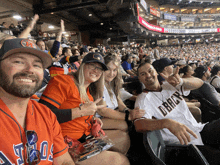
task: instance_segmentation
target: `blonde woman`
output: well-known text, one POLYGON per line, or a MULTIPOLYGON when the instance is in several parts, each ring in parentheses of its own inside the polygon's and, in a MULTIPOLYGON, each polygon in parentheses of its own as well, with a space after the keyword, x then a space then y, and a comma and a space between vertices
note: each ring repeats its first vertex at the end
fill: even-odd
MULTIPOLYGON (((103 92, 104 80, 103 73, 107 68, 101 55, 97 53, 90 53, 85 56, 77 72, 66 75, 60 75, 56 76, 50 81, 41 98, 40 102, 48 106, 56 115, 59 122, 61 126, 63 137, 67 136, 79 141, 83 142, 88 135, 90 135, 92 123, 95 117, 93 117, 97 110, 104 107, 104 105, 98 105, 98 103, 101 103, 103 92)), ((129 164, 128 159, 123 155, 119 153, 109 151, 105 151, 89 159, 83 161, 78 164, 82 165, 89 163, 91 165, 96 164, 114 164, 125 165, 129 164)), ((101 121, 99 121, 101 124, 102 125, 101 121)))
POLYGON ((145 112, 144 111, 137 108, 133 110, 129 110, 123 102, 120 97, 121 82, 121 75, 119 71, 119 62, 116 56, 111 54, 105 57, 105 62, 108 68, 109 69, 104 72, 105 82, 104 92, 103 94, 105 103, 108 106, 97 110, 98 115, 96 116, 101 118, 103 123, 103 128, 110 139, 111 139, 118 145, 116 145, 111 149, 113 149, 122 153, 125 154, 128 150, 130 146, 130 140, 127 132, 128 128, 126 121, 127 120, 131 121, 137 118, 139 118, 143 116, 145 112))

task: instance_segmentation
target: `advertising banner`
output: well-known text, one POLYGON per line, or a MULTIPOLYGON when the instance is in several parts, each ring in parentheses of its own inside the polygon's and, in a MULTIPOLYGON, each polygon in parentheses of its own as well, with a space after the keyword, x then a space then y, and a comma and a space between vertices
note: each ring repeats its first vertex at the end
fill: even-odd
POLYGON ((147 22, 140 16, 139 17, 139 23, 146 28, 150 30, 162 33, 164 33, 164 28, 162 28, 158 26, 153 25, 147 22))
POLYGON ((160 17, 160 12, 157 10, 151 7, 150 8, 150 14, 154 15, 155 16, 160 17))
POLYGON ((217 28, 209 29, 172 29, 164 28, 164 33, 176 33, 180 34, 183 33, 187 34, 194 33, 208 33, 219 32, 217 28))
POLYGON ((174 15, 164 13, 164 19, 176 21, 177 19, 178 18, 174 15))
POLYGON ((195 21, 195 17, 183 17, 182 15, 181 20, 181 21, 186 22, 194 22, 195 21))
POLYGON ((149 11, 147 9, 147 2, 146 4, 145 0, 140 0, 140 4, 143 8, 145 11, 145 12, 149 11))

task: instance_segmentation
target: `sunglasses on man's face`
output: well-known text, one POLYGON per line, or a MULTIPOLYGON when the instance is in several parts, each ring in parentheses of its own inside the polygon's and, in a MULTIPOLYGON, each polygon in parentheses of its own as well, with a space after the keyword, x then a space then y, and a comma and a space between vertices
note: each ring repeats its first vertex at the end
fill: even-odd
POLYGON ((39 164, 40 160, 41 161, 40 157, 40 153, 39 150, 34 149, 33 146, 37 143, 38 139, 38 137, 35 131, 26 131, 27 145, 26 143, 27 147, 27 153, 28 161, 29 165, 34 165, 39 164))

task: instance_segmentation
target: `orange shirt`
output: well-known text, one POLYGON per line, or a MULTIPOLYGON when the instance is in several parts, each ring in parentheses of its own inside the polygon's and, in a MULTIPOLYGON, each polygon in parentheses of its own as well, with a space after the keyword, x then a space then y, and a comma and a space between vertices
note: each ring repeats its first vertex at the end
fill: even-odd
POLYGON ((53 62, 53 64, 51 65, 49 69, 50 75, 52 77, 62 74, 68 74, 72 70, 70 65, 68 64, 62 64, 59 62, 53 62))
MULTIPOLYGON (((42 96, 41 97, 42 100, 46 101, 51 104, 60 109, 69 109, 79 107, 79 106, 82 102, 81 101, 79 92, 77 86, 76 86, 74 81, 70 75, 57 75, 50 80, 42 96)), ((84 135, 82 134, 88 135, 90 134, 91 124, 90 122, 93 116, 94 115, 89 115, 91 116, 85 116, 77 118, 67 122, 59 124, 61 125, 61 127, 63 136, 68 136, 74 139, 78 139, 82 137, 84 135)), ((87 94, 90 100, 93 101, 93 98, 90 94, 88 88, 87 90, 87 94)))
POLYGON ((27 158, 27 149, 28 148, 24 147, 27 142, 25 131, 26 130, 35 131, 38 137, 38 140, 35 146, 37 150, 39 150, 41 154, 41 160, 40 164, 51 165, 53 164, 53 158, 57 157, 62 155, 68 151, 67 145, 64 142, 61 132, 60 126, 53 112, 47 107, 33 100, 29 100, 27 108, 26 117, 26 127, 24 131, 24 129, 19 123, 5 103, 0 99, 0 159, 0 165, 3 160, 3 164, 29 164, 24 162, 27 158))

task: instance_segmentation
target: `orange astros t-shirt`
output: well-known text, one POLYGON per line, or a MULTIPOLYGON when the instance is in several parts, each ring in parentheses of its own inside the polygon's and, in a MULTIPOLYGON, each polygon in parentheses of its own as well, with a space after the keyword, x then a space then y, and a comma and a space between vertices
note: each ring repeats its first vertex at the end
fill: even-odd
POLYGON ((0 117, 1 115, 0 124, 1 128, 0 135, 0 164, 22 164, 28 165, 27 160, 27 146, 25 145, 27 142, 25 131, 35 131, 38 138, 37 142, 34 146, 40 153, 41 160, 40 164, 49 165, 53 165, 53 159, 62 155, 69 151, 66 143, 65 145, 61 132, 60 126, 54 113, 47 107, 33 100, 29 100, 26 113, 26 117, 25 128, 21 126, 11 111, 4 102, 0 98, 0 117))
MULTIPOLYGON (((82 102, 81 101, 79 92, 77 86, 76 86, 72 76, 70 75, 57 75, 50 80, 46 88, 41 97, 41 99, 53 105, 59 109, 69 109, 79 107, 79 106, 82 102)), ((91 128, 91 124, 90 122, 93 116, 94 115, 89 115, 91 116, 85 116, 73 119, 73 120, 63 123, 60 124, 61 126, 63 136, 65 137, 66 135, 74 139, 78 139, 82 137, 84 135, 82 134, 88 135, 90 134, 91 128)), ((91 102, 92 100, 93 102, 93 98, 89 92, 89 89, 87 89, 87 94, 91 102)))

